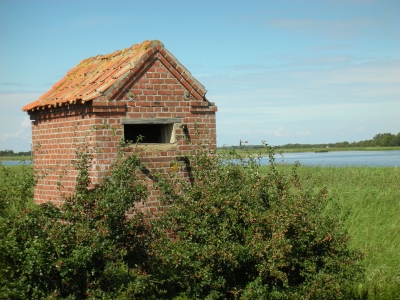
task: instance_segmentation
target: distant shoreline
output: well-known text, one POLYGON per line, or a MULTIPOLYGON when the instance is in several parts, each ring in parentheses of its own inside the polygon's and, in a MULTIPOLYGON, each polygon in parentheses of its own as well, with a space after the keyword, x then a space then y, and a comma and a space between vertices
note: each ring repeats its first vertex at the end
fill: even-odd
POLYGON ((23 161, 21 160, 28 161, 28 160, 31 161, 32 159, 32 157, 30 156, 0 156, 0 161, 23 161))
MULTIPOLYGON (((324 153, 328 152, 349 151, 391 151, 400 150, 400 145, 395 147, 359 147, 337 148, 274 148, 275 153, 294 153, 311 152, 324 153)), ((266 152, 266 148, 253 148, 246 146, 242 148, 235 148, 238 153, 249 153, 253 154, 261 152, 262 153, 266 152)), ((221 147, 216 149, 218 153, 218 151, 231 150, 233 147, 227 147, 225 148, 221 147)))
MULTIPOLYGON (((395 147, 360 147, 338 148, 274 148, 276 153, 292 153, 313 152, 324 153, 328 152, 343 151, 385 151, 400 150, 400 146, 395 147)), ((240 153, 245 153, 247 152, 252 154, 262 152, 260 153, 266 152, 266 148, 253 148, 250 146, 244 146, 243 148, 235 147, 236 151, 240 153)), ((31 161, 33 157, 29 156, 0 156, 0 161, 31 161)), ((230 150, 234 147, 228 147, 224 148, 220 147, 216 150, 219 151, 230 150)))

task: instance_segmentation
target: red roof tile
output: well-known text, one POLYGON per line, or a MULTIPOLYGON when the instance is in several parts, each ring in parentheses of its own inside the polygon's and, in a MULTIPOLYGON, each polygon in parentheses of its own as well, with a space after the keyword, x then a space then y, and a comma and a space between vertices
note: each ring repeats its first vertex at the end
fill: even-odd
POLYGON ((23 107, 22 111, 30 111, 36 109, 60 105, 64 103, 74 103, 77 101, 87 101, 95 99, 97 97, 102 96, 103 92, 131 70, 135 68, 142 59, 147 59, 150 54, 154 53, 155 49, 161 50, 161 54, 169 60, 167 61, 172 61, 183 70, 182 74, 186 79, 185 75, 189 75, 189 85, 194 85, 190 80, 191 79, 198 84, 194 90, 198 93, 200 97, 204 97, 206 91, 202 85, 196 80, 191 75, 175 58, 174 56, 165 49, 160 41, 155 40, 153 41, 145 41, 140 44, 136 44, 129 48, 118 50, 110 54, 104 55, 99 55, 82 60, 79 64, 67 72, 66 76, 59 81, 47 92, 37 100, 23 107))

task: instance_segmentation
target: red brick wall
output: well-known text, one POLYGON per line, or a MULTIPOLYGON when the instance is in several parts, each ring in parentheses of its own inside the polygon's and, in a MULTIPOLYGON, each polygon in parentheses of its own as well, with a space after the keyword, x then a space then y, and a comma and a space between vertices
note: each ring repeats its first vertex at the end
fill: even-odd
POLYGON ((76 173, 71 165, 76 158, 75 153, 76 147, 84 141, 89 142, 93 138, 90 133, 90 128, 96 119, 91 119, 89 114, 75 114, 78 112, 72 111, 71 115, 50 118, 52 114, 44 112, 37 116, 32 127, 33 155, 33 164, 34 168, 38 173, 39 179, 35 188, 35 201, 37 204, 53 200, 56 204, 60 204, 63 199, 62 194, 70 195, 74 191, 76 173))
MULTIPOLYGON (((41 203, 51 201, 60 204, 63 200, 63 194, 67 196, 72 193, 75 185, 76 172, 71 166, 71 162, 76 159, 74 150, 84 144, 93 147, 91 151, 95 152, 93 163, 93 181, 97 182, 116 156, 118 141, 123 135, 123 128, 122 119, 163 118, 181 118, 187 130, 177 127, 175 133, 177 139, 175 144, 154 144, 138 147, 132 146, 131 152, 141 151, 142 161, 150 172, 154 170, 165 172, 170 170, 172 161, 188 153, 192 148, 187 141, 189 139, 192 145, 203 144, 212 148, 216 148, 216 121, 215 116, 216 108, 207 101, 189 92, 190 86, 185 79, 177 73, 175 68, 157 51, 133 78, 125 78, 123 87, 116 91, 109 91, 106 95, 84 104, 74 104, 38 111, 30 113, 34 122, 32 136, 34 148, 34 168, 47 175, 40 179, 35 188, 35 203, 41 203)), ((156 192, 152 188, 152 181, 145 171, 142 176, 151 193, 147 205, 153 210, 160 204, 156 202, 156 192)), ((180 173, 187 176, 183 164, 179 169, 180 173)))

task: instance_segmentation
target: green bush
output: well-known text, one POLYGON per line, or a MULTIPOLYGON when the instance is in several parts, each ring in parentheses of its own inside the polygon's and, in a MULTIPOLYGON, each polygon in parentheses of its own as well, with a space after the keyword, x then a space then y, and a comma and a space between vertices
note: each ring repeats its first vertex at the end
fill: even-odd
POLYGON ((153 242, 154 253, 160 263, 153 272, 158 274, 168 295, 192 299, 346 299, 354 297, 354 285, 362 279, 361 253, 348 249, 348 236, 342 225, 344 221, 337 217, 336 210, 326 208, 329 198, 325 189, 313 194, 310 188, 302 187, 294 165, 291 175, 280 172, 274 162, 272 150, 269 150, 270 165, 268 175, 260 175, 257 158, 238 158, 234 151, 217 157, 203 152, 190 158, 192 173, 192 184, 173 176, 168 179, 160 177, 159 186, 163 193, 163 201, 167 208, 155 225, 159 232, 159 238, 153 242))
MULTIPOLYGON (((159 175, 154 177, 161 194, 160 199, 164 206, 157 218, 147 219, 137 212, 131 219, 126 218, 126 210, 147 198, 147 189, 139 178, 142 167, 137 156, 126 157, 122 148, 108 176, 98 185, 92 186, 90 180, 91 155, 85 147, 76 153, 81 157, 75 167, 79 171, 75 193, 60 208, 49 204, 21 209, 15 214, 6 214, 0 226, 0 298, 29 299, 55 298, 158 299, 346 299, 353 297, 354 285, 363 277, 359 262, 363 255, 348 248, 348 236, 334 208, 326 207, 329 199, 325 189, 313 194, 313 187, 305 188, 300 184, 295 165, 290 175, 284 175, 273 162, 273 152, 269 152, 271 164, 267 175, 260 174, 257 159, 237 157, 234 151, 217 156, 200 149, 195 155, 185 158, 190 164, 190 181, 181 178, 173 167, 169 177, 159 175)), ((11 202, 4 202, 5 210, 11 202)))
POLYGON ((17 216, 8 218, 1 224, 0 235, 0 298, 32 299, 53 298, 114 298, 125 293, 139 295, 146 292, 140 283, 146 271, 148 230, 141 214, 136 214, 134 218, 127 220, 125 212, 147 196, 147 188, 140 184, 137 176, 140 163, 135 155, 124 160, 121 153, 111 169, 111 174, 99 185, 90 188, 90 179, 88 170, 91 164, 91 155, 84 151, 76 153, 81 157, 75 168, 79 171, 76 189, 74 195, 68 198, 62 207, 46 204, 29 209, 17 216))

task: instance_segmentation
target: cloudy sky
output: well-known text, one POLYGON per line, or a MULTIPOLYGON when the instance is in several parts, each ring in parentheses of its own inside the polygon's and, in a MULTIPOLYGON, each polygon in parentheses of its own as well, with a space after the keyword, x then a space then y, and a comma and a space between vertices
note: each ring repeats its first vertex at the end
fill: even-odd
POLYGON ((0 150, 28 151, 30 147, 30 122, 26 114, 21 111, 22 106, 34 101, 83 59, 100 54, 107 54, 146 40, 158 39, 175 55, 208 90, 207 98, 218 106, 217 121, 218 146, 238 144, 240 139, 248 140, 250 144, 260 144, 264 139, 268 144, 279 145, 290 143, 325 143, 371 139, 375 134, 388 132, 396 134, 400 131, 400 0, 288 1, 226 0, 178 1, 171 0, 147 1, 121 1, 1 0, 0 6, 0 150))

